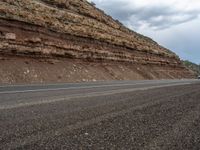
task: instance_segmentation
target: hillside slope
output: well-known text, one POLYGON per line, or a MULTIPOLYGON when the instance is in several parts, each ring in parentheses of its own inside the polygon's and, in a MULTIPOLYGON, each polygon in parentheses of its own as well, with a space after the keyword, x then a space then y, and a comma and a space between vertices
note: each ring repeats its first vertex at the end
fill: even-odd
POLYGON ((182 61, 184 65, 195 72, 196 76, 200 75, 200 65, 198 65, 194 63, 187 60, 183 61, 182 61))
POLYGON ((128 29, 119 22, 113 19, 102 11, 93 6, 85 0, 15 0, 2 0, 0 3, 0 63, 2 64, 0 68, 0 82, 5 83, 37 82, 78 81, 82 81, 120 79, 149 79, 172 78, 189 78, 193 77, 193 73, 186 69, 178 57, 173 53, 167 49, 161 46, 151 39, 128 29), (82 73, 86 70, 92 70, 89 72, 82 73), (71 66, 80 66, 75 69, 71 66), (24 73, 27 69, 29 73, 24 73))

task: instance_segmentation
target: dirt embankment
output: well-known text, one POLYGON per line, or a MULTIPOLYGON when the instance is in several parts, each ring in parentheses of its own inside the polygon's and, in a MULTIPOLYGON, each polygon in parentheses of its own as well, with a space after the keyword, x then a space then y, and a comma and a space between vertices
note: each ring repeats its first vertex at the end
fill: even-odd
POLYGON ((77 59, 70 59, 62 58, 55 60, 56 59, 44 58, 30 58, 11 56, 7 57, 3 56, 4 57, 0 56, 0 65, 1 63, 0 72, 0 83, 6 84, 8 83, 13 84, 11 83, 16 83, 20 84, 25 83, 44 83, 67 82, 84 82, 88 81, 111 80, 134 80, 157 79, 192 78, 194 76, 188 76, 188 71, 183 72, 183 68, 176 68, 176 70, 171 67, 162 67, 155 65, 147 65, 133 64, 122 62, 96 62, 84 61, 77 59))

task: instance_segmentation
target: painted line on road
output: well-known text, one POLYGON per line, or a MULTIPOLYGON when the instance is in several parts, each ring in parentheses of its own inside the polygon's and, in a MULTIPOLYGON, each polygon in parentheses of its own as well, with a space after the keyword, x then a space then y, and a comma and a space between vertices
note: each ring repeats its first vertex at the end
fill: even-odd
MULTIPOLYGON (((76 82, 72 83, 74 82, 68 83, 60 83, 44 84, 40 83, 42 84, 37 83, 39 84, 32 84, 26 85, 28 84, 10 85, 1 85, 0 88, 4 88, 17 87, 25 87, 29 86, 27 87, 43 86, 55 86, 70 85, 74 85, 89 84, 109 84, 114 83, 114 85, 117 81, 119 83, 123 81, 113 80, 106 81, 104 80, 98 80, 100 81, 91 82, 93 81, 89 82, 76 82)), ((124 80, 123 82, 147 82, 162 81, 179 81, 177 80, 124 80)), ((187 81, 189 80, 184 80, 187 81)))
MULTIPOLYGON (((97 84, 111 84, 112 82, 113 81, 114 84, 115 82, 114 82, 115 80, 112 80, 108 82, 107 83, 104 81, 88 82, 83 82, 67 83, 63 83, 47 84, 31 84, 27 85, 27 84, 11 85, 4 85, 0 86, 0 88, 4 88, 17 87, 28 87, 26 86, 30 87, 45 86, 63 86, 67 85, 65 86, 70 85, 77 85, 92 84, 90 85, 97 84)), ((155 80, 141 80, 143 82, 150 81, 154 82, 153 81, 155 80)), ((121 81, 116 81, 116 82, 120 82, 121 81)), ((128 80, 124 80, 127 81, 128 83, 128 80)), ((137 81, 138 83, 140 80, 137 81)))
MULTIPOLYGON (((40 89, 30 90, 26 90, 10 91, 6 91, 0 92, 0 94, 10 94, 21 93, 36 92, 41 92, 54 91, 67 90, 82 89, 98 88, 109 87, 113 87, 128 86, 135 85, 154 84, 152 83, 135 83, 133 84, 119 84, 105 85, 101 85, 89 86, 75 87, 59 88, 52 88, 40 89)), ((166 83, 161 83, 164 84, 168 84, 166 83)), ((156 84, 158 84, 157 82, 156 84)))
POLYGON ((94 97, 105 96, 110 95, 123 93, 130 92, 139 91, 143 91, 152 89, 168 87, 174 86, 185 85, 189 85, 193 83, 176 83, 178 84, 174 84, 154 86, 142 88, 125 89, 121 90, 115 90, 100 92, 96 92, 88 93, 87 95, 79 94, 74 95, 58 99, 46 100, 36 101, 38 102, 21 103, 17 104, 8 106, 0 106, 0 110, 3 110, 12 109, 24 107, 37 105, 53 103, 57 102, 70 100, 73 99, 85 98, 94 97))
MULTIPOLYGON (((0 94, 11 94, 22 93, 37 92, 41 92, 54 91, 67 90, 82 89, 98 88, 109 87, 116 87, 125 86, 144 85, 153 84, 155 83, 150 82, 148 83, 142 83, 126 84, 119 84, 105 85, 101 85, 89 86, 75 87, 59 88, 52 88, 40 89, 30 90, 26 90, 10 91, 4 91, 0 92, 0 94)), ((180 81, 173 81, 175 82, 168 83, 164 82, 156 83, 155 84, 173 84, 180 83, 180 81)), ((186 83, 189 81, 186 81, 182 83, 186 83)), ((190 82, 192 83, 191 80, 190 82)))
MULTIPOLYGON (((120 83, 120 81, 119 81, 112 80, 108 82, 102 81, 92 82, 88 82, 72 83, 58 83, 52 84, 54 83, 50 84, 33 84, 27 85, 27 84, 11 85, 4 85, 0 86, 0 88, 5 88, 20 87, 30 87, 45 86, 58 86, 77 85, 92 84, 90 85, 97 84, 107 84, 105 85, 113 83, 114 85, 115 83, 118 84, 116 82, 120 83)), ((184 82, 182 81, 186 82, 197 81, 199 80, 194 79, 190 79, 188 80, 134 80, 136 81, 132 80, 123 80, 126 82, 137 82, 141 83, 142 82, 149 83, 161 81, 162 82, 168 82, 172 83, 177 82, 184 82)))

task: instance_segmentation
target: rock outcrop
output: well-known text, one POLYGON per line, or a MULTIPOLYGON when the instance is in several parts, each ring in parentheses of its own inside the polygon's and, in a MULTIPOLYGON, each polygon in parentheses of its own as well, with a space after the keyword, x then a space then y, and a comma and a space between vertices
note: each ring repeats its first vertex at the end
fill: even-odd
MULTIPOLYGON (((118 21, 113 19, 102 11, 96 8, 91 4, 85 0, 2 0, 0 3, 0 55, 6 56, 30 57, 39 59, 58 59, 63 58, 75 60, 76 59, 83 61, 101 63, 124 63, 130 65, 153 66, 162 70, 170 70, 179 72, 178 76, 175 74, 166 76, 166 78, 187 78, 192 77, 192 73, 183 66, 179 58, 169 50, 161 46, 151 39, 128 29, 118 21)), ((159 69, 154 70, 155 74, 159 73, 159 69)), ((145 70, 142 73, 148 74, 145 70)))

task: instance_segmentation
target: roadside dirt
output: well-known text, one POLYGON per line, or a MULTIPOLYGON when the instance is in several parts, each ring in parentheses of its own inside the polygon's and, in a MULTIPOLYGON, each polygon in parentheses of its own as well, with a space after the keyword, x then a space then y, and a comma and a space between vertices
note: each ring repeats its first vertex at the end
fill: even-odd
POLYGON ((0 56, 0 83, 3 84, 13 84, 13 83, 17 84, 30 83, 44 83, 67 82, 86 82, 90 81, 111 80, 133 80, 156 79, 173 79, 175 76, 179 78, 189 78, 188 74, 183 73, 182 69, 180 69, 180 73, 178 68, 153 66, 154 65, 142 65, 126 63, 118 62, 95 62, 85 61, 77 59, 71 59, 61 58, 57 59, 45 58, 32 58, 28 57, 8 56, 0 56))

